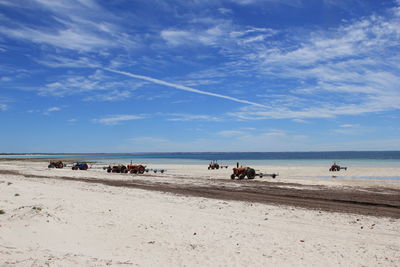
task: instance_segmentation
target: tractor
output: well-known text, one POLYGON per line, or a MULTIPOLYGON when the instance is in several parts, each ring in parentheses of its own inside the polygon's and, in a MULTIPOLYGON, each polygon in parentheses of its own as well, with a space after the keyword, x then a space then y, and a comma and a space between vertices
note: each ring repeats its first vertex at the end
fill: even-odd
POLYGON ((271 174, 258 172, 257 174, 256 171, 256 170, 252 168, 248 167, 236 167, 238 168, 233 168, 233 174, 231 175, 231 179, 233 180, 237 177, 241 180, 245 178, 247 176, 248 179, 253 179, 256 177, 254 176, 259 176, 261 178, 264 176, 269 176, 274 179, 280 174, 273 173, 271 174))
POLYGON ((83 162, 78 162, 80 163, 75 163, 72 168, 72 170, 87 170, 89 168, 88 164, 83 162))
POLYGON ((235 177, 239 177, 237 178, 241 180, 243 179, 247 176, 248 179, 254 179, 256 175, 256 171, 252 168, 248 167, 241 167, 237 168, 233 168, 233 173, 231 176, 232 181, 235 177))
POLYGON ((127 173, 128 171, 127 167, 123 165, 118 165, 111 167, 110 165, 107 169, 108 174, 109 173, 127 173))
POLYGON ((143 174, 146 170, 146 166, 133 164, 129 164, 128 166, 127 164, 127 171, 133 174, 143 174))
POLYGON ((342 169, 347 170, 347 167, 342 167, 338 165, 335 163, 330 167, 329 171, 340 171, 342 169))
POLYGON ((212 161, 212 163, 211 161, 208 167, 208 170, 213 169, 219 169, 220 167, 220 166, 216 161, 212 161))
POLYGON ((48 168, 63 168, 65 166, 62 161, 53 161, 49 163, 48 168))
POLYGON ((208 170, 218 169, 222 168, 220 169, 224 168, 228 168, 228 166, 224 165, 220 165, 216 162, 218 161, 214 161, 210 162, 210 163, 208 167, 208 170))

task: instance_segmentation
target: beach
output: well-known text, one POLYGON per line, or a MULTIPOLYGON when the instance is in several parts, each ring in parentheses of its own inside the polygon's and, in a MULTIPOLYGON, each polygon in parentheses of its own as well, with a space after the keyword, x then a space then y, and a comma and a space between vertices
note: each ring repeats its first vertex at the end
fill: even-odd
POLYGON ((61 169, 48 169, 46 161, 5 161, 0 161, 0 208, 5 213, 0 215, 0 262, 2 266, 101 266, 112 265, 153 266, 157 264, 165 266, 322 266, 397 266, 400 261, 400 182, 392 177, 398 177, 400 168, 359 167, 332 173, 322 166, 262 165, 256 167, 258 172, 280 174, 274 179, 268 176, 257 177, 253 180, 230 180, 233 165, 226 169, 208 170, 207 165, 153 164, 150 168, 167 170, 163 174, 150 171, 142 175, 109 173, 101 168, 106 164, 95 164, 87 171, 74 171, 69 167, 61 169))

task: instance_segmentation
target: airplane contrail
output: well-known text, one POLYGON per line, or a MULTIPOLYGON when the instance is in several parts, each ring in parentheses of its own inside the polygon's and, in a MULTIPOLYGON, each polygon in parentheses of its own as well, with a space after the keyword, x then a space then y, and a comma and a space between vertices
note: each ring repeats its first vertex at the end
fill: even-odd
POLYGON ((204 91, 189 87, 181 85, 168 82, 147 76, 139 75, 123 71, 107 68, 103 68, 103 69, 111 72, 120 74, 138 79, 145 80, 153 83, 162 85, 174 88, 185 91, 193 92, 194 93, 212 96, 229 100, 236 102, 247 104, 260 107, 267 108, 267 106, 257 103, 228 96, 220 94, 204 91))

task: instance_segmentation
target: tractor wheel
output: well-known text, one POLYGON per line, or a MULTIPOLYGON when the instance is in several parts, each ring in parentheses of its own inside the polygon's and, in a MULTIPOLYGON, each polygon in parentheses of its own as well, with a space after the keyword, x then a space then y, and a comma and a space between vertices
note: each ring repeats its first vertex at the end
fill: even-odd
POLYGON ((233 174, 229 177, 233 180, 235 179, 235 174, 233 174))
POLYGON ((246 175, 244 174, 240 174, 239 177, 240 180, 244 179, 246 175))
POLYGON ((107 169, 107 173, 111 173, 111 169, 107 169))
POLYGON ((47 168, 55 168, 55 165, 51 164, 47 166, 49 167, 47 168))
POLYGON ((138 174, 143 174, 145 171, 146 170, 142 167, 140 167, 138 172, 140 173, 138 174))
POLYGON ((217 164, 216 169, 219 169, 219 165, 218 166, 217 164))
POLYGON ((256 174, 254 169, 248 169, 247 174, 248 179, 254 179, 255 178, 255 174, 256 174))
POLYGON ((161 173, 164 173, 164 170, 160 170, 161 173))
POLYGON ((209 165, 208 169, 209 171, 211 167, 209 165))

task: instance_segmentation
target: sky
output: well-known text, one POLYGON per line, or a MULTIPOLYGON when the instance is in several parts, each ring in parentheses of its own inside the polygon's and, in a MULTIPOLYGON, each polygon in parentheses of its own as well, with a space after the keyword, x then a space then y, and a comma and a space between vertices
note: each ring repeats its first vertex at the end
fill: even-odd
POLYGON ((0 0, 0 153, 145 152, 229 152, 388 150, 400 150, 400 0, 104 0, 0 0))

